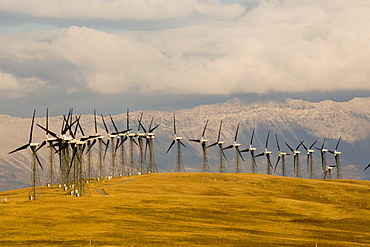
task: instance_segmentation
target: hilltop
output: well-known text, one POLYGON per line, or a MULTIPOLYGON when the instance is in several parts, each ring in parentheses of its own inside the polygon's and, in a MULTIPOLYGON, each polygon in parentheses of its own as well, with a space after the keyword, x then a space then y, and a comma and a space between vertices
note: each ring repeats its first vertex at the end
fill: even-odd
MULTIPOLYGON (((253 145, 257 148, 256 153, 263 152, 268 131, 272 131, 269 146, 272 153, 272 162, 275 163, 277 158, 277 149, 273 134, 278 134, 283 151, 289 151, 284 142, 296 147, 299 143, 299 139, 304 140, 308 146, 316 140, 319 147, 326 136, 326 148, 333 149, 339 137, 343 137, 339 147, 343 176, 347 179, 369 179, 369 172, 363 173, 363 169, 370 161, 368 150, 370 139, 370 98, 356 98, 346 102, 336 102, 328 100, 314 103, 302 100, 288 99, 279 99, 235 98, 223 103, 197 106, 197 107, 170 112, 158 110, 143 110, 143 124, 147 127, 154 115, 154 124, 160 124, 159 128, 155 130, 156 137, 154 141, 156 162, 160 172, 172 172, 175 168, 175 161, 176 152, 165 153, 173 138, 173 114, 176 114, 178 135, 184 137, 183 161, 187 172, 199 172, 201 168, 201 148, 196 144, 187 140, 200 138, 205 122, 209 120, 205 137, 211 143, 216 141, 220 120, 223 120, 221 138, 227 145, 233 142, 237 124, 240 122, 240 130, 238 138, 238 142, 242 144, 242 148, 248 148, 253 128, 257 128, 253 145)), ((0 115, 0 190, 6 190, 25 187, 30 184, 30 152, 27 150, 9 155, 8 152, 28 142, 29 135, 30 119, 25 119, 0 115)), ((94 133, 94 126, 93 115, 82 115, 81 124, 86 134, 94 133)), ((217 148, 207 149, 209 163, 212 173, 217 171, 218 159, 217 148)), ((40 173, 43 184, 46 184, 48 157, 48 152, 45 148, 39 152, 40 158, 45 167, 45 171, 40 173)), ((226 167, 227 172, 235 172, 234 151, 229 150, 224 152, 227 156, 226 167)), ((60 132, 63 116, 50 118, 50 129, 58 133, 60 132)), ((315 171, 317 179, 322 177, 320 155, 316 149, 314 156, 315 171)), ((121 130, 126 129, 126 113, 113 116, 117 126, 121 130)), ((140 116, 141 110, 130 113, 132 131, 136 132, 138 127, 137 120, 140 116)), ((251 172, 250 155, 246 152, 242 166, 243 172, 251 172)), ((39 128, 35 126, 34 142, 42 142, 45 138, 45 133, 39 128)), ((307 178, 305 150, 301 149, 301 156, 302 176, 307 178)), ((258 173, 266 173, 266 162, 263 157, 257 159, 258 173)), ((37 109, 36 122, 45 126, 44 109, 37 109)), ((292 158, 287 157, 288 176, 293 176, 292 158)), ((105 135, 105 131, 100 117, 98 117, 98 132, 105 135)), ((328 165, 334 165, 334 157, 328 153, 328 165)), ((97 147, 93 148, 95 167, 97 162, 97 147)), ((109 156, 106 160, 106 173, 109 173, 109 156)), ((108 128, 113 129, 108 117, 107 120, 108 128)), ((108 116, 108 112, 103 115, 108 116)))
POLYGON ((49 188, 43 187, 40 200, 28 201, 29 189, 0 192, 0 198, 8 198, 0 204, 3 223, 0 228, 2 235, 0 245, 13 246, 17 245, 28 246, 162 246, 316 246, 368 246, 370 242, 370 233, 367 228, 370 217, 370 201, 367 196, 370 191, 370 182, 350 180, 318 180, 302 179, 256 174, 212 174, 190 173, 165 173, 117 178, 104 182, 89 181, 88 197, 74 197, 54 186, 49 188))

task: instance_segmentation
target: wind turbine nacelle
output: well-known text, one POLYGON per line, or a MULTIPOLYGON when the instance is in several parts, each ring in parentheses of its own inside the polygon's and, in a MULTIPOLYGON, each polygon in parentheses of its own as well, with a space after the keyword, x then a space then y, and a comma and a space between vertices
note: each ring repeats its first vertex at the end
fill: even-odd
POLYGON ((175 137, 175 140, 182 140, 184 138, 180 137, 175 137))
POLYGON ((63 135, 62 138, 64 141, 71 141, 74 139, 70 136, 67 136, 63 135))
POLYGON ((81 141, 76 141, 77 146, 78 145, 82 145, 86 143, 85 142, 81 141))
POLYGON ((272 151, 265 151, 264 154, 272 154, 272 151))
POLYGON ((121 133, 117 135, 120 137, 123 137, 127 135, 123 133, 121 133))
POLYGON ((242 145, 238 143, 234 143, 233 146, 236 147, 240 147, 242 145))
POLYGON ((32 147, 36 147, 40 145, 40 143, 30 143, 29 146, 32 147))
POLYGON ((280 152, 279 150, 279 155, 282 156, 283 156, 288 154, 284 152, 280 152))
POLYGON ((129 137, 135 137, 136 135, 137 134, 130 133, 126 135, 129 137))
POLYGON ((220 141, 216 144, 220 145, 225 144, 225 142, 220 141))
POLYGON ((145 134, 143 133, 137 133, 137 136, 140 137, 145 137, 145 134))
POLYGON ((201 139, 200 142, 204 143, 209 141, 205 139, 201 139))
POLYGON ((115 138, 119 135, 109 134, 108 134, 108 137, 111 138, 115 138))
POLYGON ((252 147, 248 149, 251 151, 256 151, 257 149, 258 148, 254 148, 252 147))
POLYGON ((320 151, 324 152, 328 152, 328 149, 323 149, 320 151))
POLYGON ((300 151, 295 150, 294 153, 295 154, 300 154, 302 152, 300 151))
POLYGON ((315 151, 311 149, 309 149, 308 148, 307 153, 313 153, 315 151))
POLYGON ((334 151, 335 156, 336 155, 340 155, 342 153, 338 151, 334 151))

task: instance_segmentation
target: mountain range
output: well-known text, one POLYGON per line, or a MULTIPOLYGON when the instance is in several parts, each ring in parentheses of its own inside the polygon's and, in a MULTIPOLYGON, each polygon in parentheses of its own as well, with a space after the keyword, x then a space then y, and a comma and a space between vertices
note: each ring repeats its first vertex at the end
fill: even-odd
MULTIPOLYGON (((320 147, 326 137, 325 148, 334 150, 337 142, 341 136, 341 141, 338 148, 342 153, 340 157, 343 178, 350 179, 370 179, 370 171, 363 172, 364 167, 370 162, 369 148, 370 144, 370 98, 355 98, 347 102, 336 102, 328 100, 317 102, 311 102, 294 99, 249 98, 237 97, 223 103, 198 106, 190 109, 184 109, 172 112, 157 110, 134 111, 130 113, 130 126, 133 133, 138 130, 138 119, 143 112, 143 124, 146 128, 154 115, 154 124, 159 126, 155 131, 156 137, 154 141, 155 151, 155 157, 159 172, 174 172, 176 163, 176 153, 175 148, 166 154, 168 148, 173 139, 173 115, 176 114, 176 121, 177 135, 183 137, 185 146, 182 153, 184 165, 187 172, 200 172, 202 164, 202 151, 199 143, 192 142, 188 139, 200 139, 205 123, 209 121, 204 137, 210 144, 216 141, 221 119, 223 122, 221 136, 221 140, 225 142, 225 146, 233 143, 237 126, 240 122, 238 142, 242 144, 241 149, 248 148, 253 129, 256 130, 253 142, 253 146, 257 148, 256 154, 263 152, 268 131, 271 132, 268 149, 272 151, 272 162, 274 167, 278 156, 275 134, 278 136, 281 149, 286 152, 290 151, 284 142, 293 147, 297 147, 302 139, 307 147, 317 140, 315 147, 320 147)), ((22 118, 0 115, 0 190, 16 189, 29 186, 31 182, 30 168, 31 160, 31 153, 28 149, 9 155, 10 151, 28 142, 31 122, 31 118, 22 118)), ((94 134, 94 115, 82 115, 80 122, 85 134, 90 135, 94 134)), ((209 166, 212 172, 216 172, 218 168, 218 147, 207 148, 209 166)), ((46 148, 39 150, 39 156, 45 170, 40 172, 41 183, 45 183, 48 159, 46 148)), ((62 125, 63 116, 49 117, 49 129, 58 134, 62 125)), ((225 150, 227 172, 234 172, 235 152, 231 150, 225 150)), ((121 130, 126 129, 126 108, 122 107, 124 113, 112 116, 117 126, 121 130)), ((314 161, 316 178, 322 178, 320 152, 315 148, 314 161)), ((250 153, 243 153, 242 171, 247 173, 251 172, 250 153)), ((35 125, 34 129, 33 142, 42 142, 45 138, 45 132, 35 125)), ((300 146, 302 177, 308 177, 306 167, 306 151, 300 146)), ((45 126, 45 115, 46 109, 37 109, 37 117, 34 122, 45 126)), ((266 173, 266 162, 264 157, 258 157, 257 162, 257 173, 266 173)), ((287 162, 288 176, 293 176, 293 155, 286 157, 287 162)), ((98 121, 98 133, 106 134, 100 115, 98 121)), ((335 165, 334 156, 328 152, 327 156, 328 164, 335 165)), ((94 162, 97 163, 97 147, 93 146, 94 162)), ((109 116, 106 120, 109 129, 114 131, 109 116)), ((279 175, 278 168, 275 174, 279 175)), ((107 117, 107 113, 102 113, 107 117)))

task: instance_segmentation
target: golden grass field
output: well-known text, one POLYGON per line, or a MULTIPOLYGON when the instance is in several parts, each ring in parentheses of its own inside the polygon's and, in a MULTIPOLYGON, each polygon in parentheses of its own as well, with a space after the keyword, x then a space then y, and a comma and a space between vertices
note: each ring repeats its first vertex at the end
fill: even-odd
POLYGON ((31 188, 13 191, 0 192, 0 199, 7 198, 1 205, 0 245, 5 246, 320 246, 370 246, 370 182, 353 180, 320 180, 302 179, 255 174, 179 173, 164 173, 118 178, 103 182, 89 182, 88 195, 83 197, 71 196, 55 186, 50 188, 42 187, 42 193, 38 200, 27 200, 31 188))

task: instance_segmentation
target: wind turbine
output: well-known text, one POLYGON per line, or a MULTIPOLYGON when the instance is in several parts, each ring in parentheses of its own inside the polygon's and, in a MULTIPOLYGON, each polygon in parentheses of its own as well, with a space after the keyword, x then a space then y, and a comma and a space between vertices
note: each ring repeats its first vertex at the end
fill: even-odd
POLYGON ((224 157, 226 160, 226 157, 223 151, 223 145, 226 142, 220 141, 221 130, 222 126, 222 121, 221 119, 218 135, 217 142, 214 143, 208 146, 207 148, 217 145, 219 146, 219 167, 218 172, 221 173, 225 173, 226 171, 225 165, 224 162, 224 157))
POLYGON ((257 155, 256 157, 265 156, 266 156, 267 162, 267 174, 270 175, 272 174, 273 167, 271 163, 271 159, 270 155, 273 153, 270 151, 268 151, 268 145, 270 133, 270 131, 269 131, 266 139, 266 143, 264 152, 257 155))
MULTIPOLYGON (((134 144, 138 145, 135 140, 134 138, 136 135, 137 134, 131 133, 128 131, 127 132, 127 137, 129 138, 130 142, 130 164, 129 168, 130 168, 129 174, 134 174, 136 170, 136 166, 135 153, 134 144)), ((127 108, 127 130, 130 130, 129 123, 129 108, 127 108)))
POLYGON ((324 148, 325 143, 326 139, 325 137, 324 139, 321 148, 314 147, 319 150, 321 154, 321 160, 322 164, 323 176, 324 180, 327 176, 330 178, 331 178, 331 173, 332 167, 327 165, 326 156, 327 151, 328 153, 328 149, 324 148))
POLYGON ((286 146, 290 149, 293 154, 293 160, 294 172, 296 177, 301 177, 300 165, 299 158, 299 154, 302 153, 298 150, 301 145, 302 145, 303 141, 300 141, 300 143, 293 151, 293 148, 289 146, 290 145, 286 142, 285 141, 286 146))
POLYGON ((290 154, 287 153, 282 151, 281 151, 278 140, 276 133, 275 136, 276 142, 278 149, 278 158, 276 163, 275 166, 274 170, 276 171, 276 169, 278 165, 280 160, 282 161, 282 170, 281 174, 282 176, 286 176, 286 171, 285 160, 285 156, 290 154))
POLYGON ((314 150, 312 149, 315 144, 316 144, 317 140, 315 142, 311 144, 308 148, 305 146, 303 142, 302 141, 302 145, 307 152, 307 172, 311 173, 310 174, 310 178, 313 179, 315 178, 314 171, 313 160, 313 156, 314 150))
POLYGON ((26 149, 30 147, 32 154, 31 170, 32 176, 32 193, 30 197, 30 200, 37 199, 36 195, 37 195, 38 175, 38 168, 37 170, 38 164, 43 171, 43 168, 39 159, 37 155, 36 149, 41 144, 32 142, 33 131, 34 121, 36 110, 35 108, 34 110, 31 125, 30 134, 28 143, 8 153, 10 154, 26 149))
POLYGON ((341 179, 342 177, 340 163, 339 155, 342 153, 338 151, 337 152, 339 144, 341 140, 341 137, 339 138, 334 151, 331 151, 329 150, 330 153, 334 154, 335 161, 337 170, 337 179, 341 179))
POLYGON ((255 127, 252 132, 252 134, 250 142, 250 147, 246 149, 241 151, 242 152, 250 152, 251 156, 251 161, 252 173, 256 173, 257 171, 257 166, 255 158, 255 152, 257 149, 252 146, 255 130, 255 127))
POLYGON ((55 176, 54 156, 54 151, 53 142, 57 141, 58 139, 54 137, 49 137, 49 134, 47 130, 49 129, 48 113, 48 109, 47 107, 46 114, 46 129, 45 134, 46 132, 46 138, 37 149, 36 152, 41 148, 48 143, 49 155, 49 168, 47 180, 48 186, 55 184, 56 181, 55 176))
POLYGON ((241 144, 237 143, 237 139, 240 123, 238 123, 235 136, 234 138, 234 142, 233 144, 228 146, 223 149, 224 150, 232 148, 235 148, 236 157, 235 155, 236 162, 235 171, 237 173, 241 173, 242 171, 242 169, 240 163, 240 157, 244 162, 244 157, 243 159, 240 149, 239 151, 239 146, 240 148, 241 144))
POLYGON ((176 124, 175 113, 174 115, 174 136, 173 140, 170 145, 166 153, 167 154, 176 142, 177 144, 177 158, 176 163, 175 172, 185 172, 185 168, 182 162, 181 149, 181 144, 184 148, 185 146, 181 140, 183 139, 182 137, 178 136, 177 135, 176 128, 176 124))
POLYGON ((138 125, 138 130, 136 135, 138 139, 139 148, 140 152, 139 166, 139 170, 140 174, 143 174, 145 171, 146 170, 145 159, 144 144, 145 146, 144 139, 146 137, 145 133, 140 132, 141 126, 140 122, 141 124, 143 113, 143 111, 140 116, 140 119, 137 119, 139 124, 138 125))
POLYGON ((190 139, 189 141, 200 143, 202 147, 203 161, 202 168, 201 172, 210 172, 210 169, 208 165, 206 150, 206 142, 207 144, 208 140, 204 139, 204 137, 208 122, 208 120, 207 120, 200 139, 190 139))
POLYGON ((147 142, 146 143, 146 147, 149 147, 149 158, 148 173, 154 173, 158 172, 158 169, 155 160, 154 153, 154 149, 153 142, 155 138, 155 134, 152 132, 159 127, 159 124, 153 127, 152 128, 153 124, 154 116, 153 116, 150 123, 148 131, 146 130, 142 124, 141 120, 140 119, 139 123, 146 134, 145 134, 147 142))

